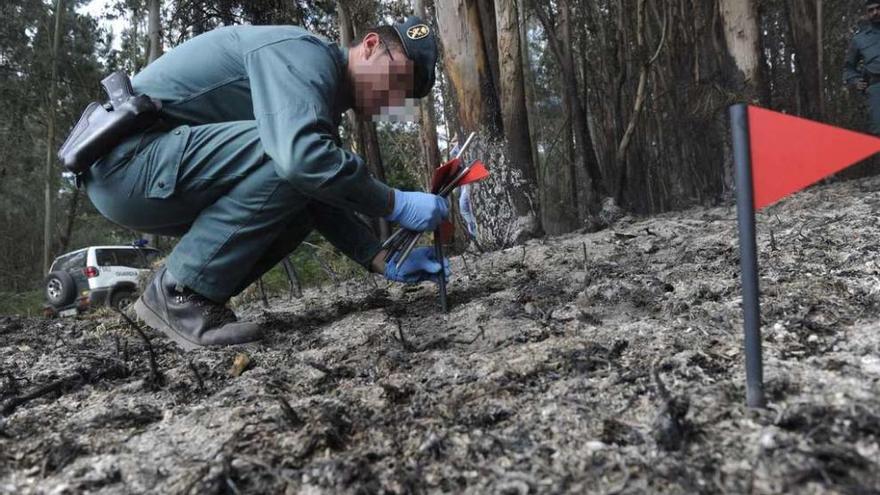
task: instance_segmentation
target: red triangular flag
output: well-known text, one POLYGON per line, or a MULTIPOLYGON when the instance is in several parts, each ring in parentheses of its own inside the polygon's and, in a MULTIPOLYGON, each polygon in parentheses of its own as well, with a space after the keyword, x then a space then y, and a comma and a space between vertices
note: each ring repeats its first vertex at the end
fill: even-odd
POLYGON ((470 169, 464 177, 459 181, 458 185, 460 186, 482 180, 488 177, 489 173, 482 162, 477 159, 472 165, 470 169))
POLYGON ((460 158, 455 158, 436 168, 433 173, 431 187, 431 192, 435 194, 439 192, 447 182, 453 178, 458 172, 461 162, 460 158))
POLYGON ((748 109, 752 172, 754 191, 754 205, 757 210, 862 160, 880 151, 880 138, 756 107, 750 105, 748 109))

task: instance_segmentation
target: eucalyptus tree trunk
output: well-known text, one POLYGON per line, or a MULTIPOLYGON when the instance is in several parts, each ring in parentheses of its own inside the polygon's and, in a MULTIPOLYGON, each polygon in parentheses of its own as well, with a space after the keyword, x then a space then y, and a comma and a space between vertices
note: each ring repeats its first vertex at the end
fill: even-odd
MULTIPOLYGON (((485 160, 491 171, 491 177, 479 185, 476 196, 476 214, 481 233, 478 240, 482 246, 499 247, 508 246, 539 234, 540 225, 534 203, 531 199, 529 191, 534 188, 534 180, 518 161, 522 159, 531 161, 528 156, 516 156, 510 153, 505 142, 504 128, 496 78, 493 73, 493 66, 499 59, 498 40, 486 36, 496 36, 500 26, 492 25, 492 29, 484 29, 495 17, 494 2, 481 3, 476 0, 437 1, 435 5, 438 29, 443 47, 444 72, 453 90, 462 140, 472 131, 478 132, 479 137, 469 150, 469 156, 485 160), (487 47, 497 51, 489 54, 487 47)), ((513 31, 506 27, 505 40, 514 35, 518 46, 518 31, 514 22, 513 31)), ((514 56, 518 61, 520 57, 518 50, 514 56)), ((525 152, 530 156, 530 146, 525 152)))
POLYGON ((151 63, 162 55, 163 51, 161 32, 161 18, 160 14, 161 4, 161 0, 149 0, 148 32, 149 36, 149 46, 148 63, 151 63))
MULTIPOLYGON (((535 98, 534 75, 531 66, 531 60, 528 33, 529 33, 529 18, 526 14, 527 9, 521 0, 518 5, 520 45, 522 60, 523 76, 527 113, 529 115, 535 115, 535 98)), ((528 121, 531 146, 532 161, 538 183, 539 192, 542 186, 540 182, 540 166, 539 157, 536 144, 537 136, 537 128, 534 123, 534 119, 530 117, 528 121)))
MULTIPOLYGON (((162 55, 163 51, 161 32, 161 20, 160 16, 161 8, 161 0, 149 0, 148 9, 148 39, 149 43, 148 60, 148 64, 152 63, 162 55)), ((146 233, 142 236, 148 243, 154 247, 159 248, 161 240, 159 235, 146 233)))
POLYGON ((435 6, 439 33, 443 45, 444 67, 447 78, 453 89, 458 105, 459 123, 466 132, 481 130, 490 134, 492 138, 501 136, 502 126, 498 100, 493 81, 489 59, 485 49, 478 5, 475 0, 447 0, 436 2, 435 6))
POLYGON ((763 81, 760 63, 762 59, 760 51, 760 34, 756 0, 719 0, 720 10, 724 28, 724 35, 727 46, 727 51, 734 61, 741 76, 741 85, 748 98, 756 99, 761 92, 763 81))
MULTIPOLYGON (((374 123, 368 120, 359 120, 353 110, 349 110, 347 113, 354 136, 356 151, 364 157, 371 172, 378 180, 385 182, 385 172, 380 150, 377 131, 374 123)), ((350 46, 353 42, 356 31, 353 21, 352 0, 342 0, 337 3, 337 13, 339 20, 340 42, 343 46, 350 46)), ((379 218, 374 220, 374 228, 381 239, 387 238, 390 233, 390 226, 386 220, 379 218)))
POLYGON ((497 24, 499 76, 499 97, 508 157, 512 166, 520 172, 523 182, 514 192, 513 201, 518 213, 521 217, 532 216, 536 231, 541 231, 535 202, 537 181, 535 167, 532 158, 532 148, 525 92, 525 85, 517 0, 495 0, 495 17, 497 24))
MULTIPOLYGON (((420 100, 420 126, 419 131, 422 156, 424 161, 423 166, 424 173, 423 180, 426 188, 430 186, 434 168, 441 164, 442 160, 440 154, 437 142, 437 125, 434 107, 433 92, 420 100)), ((430 23, 428 18, 427 11, 424 0, 414 0, 414 13, 422 18, 426 22, 430 23)))
POLYGON ((47 130, 45 176, 44 205, 45 210, 43 244, 43 273, 48 272, 52 253, 53 210, 52 205, 56 187, 56 170, 54 166, 56 149, 55 142, 55 133, 57 97, 57 84, 58 72, 57 67, 60 48, 61 30, 61 24, 63 12, 63 0, 55 0, 55 18, 51 57, 51 76, 47 106, 47 130))
POLYGON ((554 11, 551 5, 546 6, 534 1, 532 6, 544 29, 550 50, 560 68, 563 106, 567 123, 570 129, 574 145, 574 154, 568 171, 558 170, 550 172, 559 181, 560 191, 567 191, 568 199, 560 197, 560 207, 564 208, 560 213, 560 226, 566 230, 571 230, 577 227, 590 208, 597 206, 606 193, 589 129, 585 107, 580 95, 577 71, 574 60, 574 40, 572 34, 572 7, 569 0, 559 0, 554 11))

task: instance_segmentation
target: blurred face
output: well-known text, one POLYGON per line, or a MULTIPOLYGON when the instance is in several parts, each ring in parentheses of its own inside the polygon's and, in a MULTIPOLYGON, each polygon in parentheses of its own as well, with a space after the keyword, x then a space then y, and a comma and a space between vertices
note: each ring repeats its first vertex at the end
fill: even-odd
POLYGON ((370 33, 365 36, 360 45, 351 49, 349 53, 349 69, 354 91, 355 110, 364 117, 378 115, 383 107, 399 107, 405 104, 407 95, 413 90, 413 65, 400 48, 389 48, 376 33, 370 33))
POLYGON ((869 21, 874 22, 880 22, 880 2, 874 4, 868 4, 866 7, 866 15, 869 21))

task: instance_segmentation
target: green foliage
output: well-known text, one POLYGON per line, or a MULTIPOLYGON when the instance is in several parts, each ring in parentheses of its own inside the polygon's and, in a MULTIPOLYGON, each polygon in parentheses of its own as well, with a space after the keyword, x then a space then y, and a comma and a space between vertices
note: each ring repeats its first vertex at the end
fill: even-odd
MULTIPOLYGON (((317 233, 313 233, 292 253, 290 257, 302 288, 315 287, 324 284, 330 284, 362 276, 366 273, 364 268, 354 262, 335 249, 317 233)), ((278 264, 262 276, 263 288, 269 296, 284 296, 289 293, 290 285, 287 275, 282 265, 278 264)), ((236 299, 236 302, 247 302, 258 300, 260 296, 255 283, 236 299)))
POLYGON ((424 186, 421 182, 421 176, 424 166, 419 160, 422 155, 419 140, 418 128, 412 124, 398 123, 384 123, 377 126, 383 163, 385 167, 386 182, 393 187, 405 190, 423 190, 424 186))
MULTIPOLYGON (((42 258, 45 170, 47 152, 52 155, 89 101, 98 97, 104 68, 99 57, 102 34, 94 18, 77 14, 76 8, 82 1, 64 1, 61 22, 61 42, 57 56, 56 101, 48 101, 52 79, 52 39, 54 28, 54 3, 36 0, 0 3, 0 16, 4 21, 0 26, 0 105, 3 115, 0 126, 0 229, 4 234, 0 241, 0 270, 3 274, 2 289, 17 291, 37 288, 43 277, 42 258), (52 106, 56 112, 56 141, 47 144, 47 117, 52 106)), ((74 247, 64 236, 74 197, 72 185, 61 179, 61 170, 58 166, 52 172, 53 232, 53 256, 74 247)), ((108 222, 91 222, 87 237, 101 238, 117 229, 108 222)), ((97 218, 96 212, 87 208, 88 200, 79 197, 73 232, 79 233, 76 222, 86 217, 97 218)))
POLYGON ((0 315, 10 315, 33 316, 42 315, 43 299, 43 292, 38 290, 33 291, 17 292, 0 292, 0 315))

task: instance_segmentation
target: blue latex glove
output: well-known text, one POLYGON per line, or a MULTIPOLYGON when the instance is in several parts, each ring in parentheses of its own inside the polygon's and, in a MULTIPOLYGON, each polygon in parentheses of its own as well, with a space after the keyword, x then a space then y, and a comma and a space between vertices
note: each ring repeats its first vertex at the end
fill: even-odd
MULTIPOLYGON (((412 284, 418 283, 428 280, 438 282, 441 265, 435 258, 434 248, 428 247, 420 247, 413 250, 405 261, 401 266, 396 265, 400 255, 397 255, 385 265, 385 277, 390 280, 412 284)), ((449 266, 448 258, 443 260, 444 274, 444 278, 447 279, 451 273, 449 266)))
POLYGON ((447 200, 437 195, 419 192, 409 192, 394 190, 394 207, 392 213, 384 218, 390 221, 397 222, 402 227, 409 230, 419 232, 435 230, 444 218, 448 218, 449 210, 447 200))

